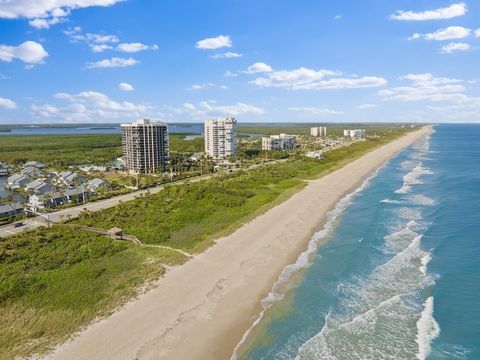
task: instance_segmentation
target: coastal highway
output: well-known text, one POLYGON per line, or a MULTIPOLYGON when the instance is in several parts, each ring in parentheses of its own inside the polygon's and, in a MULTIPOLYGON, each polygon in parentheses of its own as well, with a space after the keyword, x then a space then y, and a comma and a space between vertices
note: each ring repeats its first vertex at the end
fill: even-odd
MULTIPOLYGON (((78 217, 83 210, 93 211, 97 211, 113 207, 122 202, 130 201, 141 195, 147 193, 154 194, 162 191, 167 186, 175 186, 183 184, 187 182, 193 183, 209 179, 217 174, 208 174, 176 181, 172 183, 133 192, 127 194, 121 195, 106 199, 80 205, 45 214, 38 215, 18 222, 22 222, 24 226, 14 227, 14 223, 0 227, 0 238, 16 234, 28 229, 33 229, 42 226, 47 226, 51 223, 61 222, 70 218, 78 217)), ((247 171, 257 168, 266 164, 271 165, 287 160, 281 159, 259 164, 252 165, 246 169, 247 171)))
POLYGON ((33 229, 42 226, 48 226, 49 223, 61 222, 67 219, 78 217, 81 212, 86 209, 89 211, 97 211, 113 207, 122 202, 133 200, 137 197, 148 192, 154 194, 163 190, 165 186, 180 185, 188 182, 193 183, 206 180, 215 175, 210 174, 181 180, 167 185, 162 185, 143 190, 137 191, 90 203, 80 205, 57 211, 47 214, 43 214, 21 221, 24 226, 16 227, 12 224, 0 227, 0 238, 18 233, 28 229, 33 229))

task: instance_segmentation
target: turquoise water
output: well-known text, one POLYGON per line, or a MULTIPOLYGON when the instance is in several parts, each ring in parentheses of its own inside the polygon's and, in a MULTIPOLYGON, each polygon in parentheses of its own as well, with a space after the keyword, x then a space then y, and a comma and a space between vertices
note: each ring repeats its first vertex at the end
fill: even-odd
POLYGON ((357 191, 340 202, 330 216, 330 223, 310 243, 310 256, 304 253, 295 266, 286 269, 282 277, 303 264, 310 263, 297 277, 295 284, 284 296, 277 295, 275 289, 264 302, 266 310, 256 326, 251 329, 236 353, 237 358, 271 359, 480 359, 480 125, 438 125, 429 137, 403 152, 382 168, 357 191), (328 236, 330 241, 317 249, 315 240, 328 236))

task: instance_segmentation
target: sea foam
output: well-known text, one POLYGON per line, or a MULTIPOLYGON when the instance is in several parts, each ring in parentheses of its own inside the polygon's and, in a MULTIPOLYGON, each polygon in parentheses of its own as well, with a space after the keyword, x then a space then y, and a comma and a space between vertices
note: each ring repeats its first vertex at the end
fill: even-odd
POLYGON ((431 351, 431 344, 434 339, 440 334, 440 328, 433 316, 434 308, 434 298, 431 296, 425 301, 423 310, 419 319, 417 323, 417 332, 416 343, 418 344, 418 348, 417 359, 421 360, 425 360, 431 351))
POLYGON ((340 200, 336 205, 334 209, 327 214, 327 221, 322 229, 315 234, 309 242, 306 250, 300 254, 295 263, 286 266, 283 270, 267 296, 260 301, 263 309, 252 325, 244 334, 232 353, 231 360, 237 359, 239 349, 247 339, 252 330, 256 327, 263 317, 266 310, 270 308, 275 303, 279 301, 284 297, 286 286, 296 272, 309 267, 312 262, 312 256, 317 251, 319 242, 327 236, 335 224, 336 220, 351 203, 355 196, 357 195, 368 187, 372 179, 376 177, 380 171, 387 165, 388 162, 377 169, 372 175, 365 179, 363 183, 355 190, 340 200))

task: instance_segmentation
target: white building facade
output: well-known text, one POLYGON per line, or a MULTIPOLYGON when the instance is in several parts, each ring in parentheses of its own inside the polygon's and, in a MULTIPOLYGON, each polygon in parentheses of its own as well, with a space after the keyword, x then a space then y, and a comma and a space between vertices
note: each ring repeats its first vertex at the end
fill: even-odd
POLYGON ((216 160, 228 158, 236 153, 236 131, 237 121, 234 117, 230 118, 211 120, 206 120, 204 125, 205 135, 205 152, 207 156, 216 160))
POLYGON ((366 135, 366 130, 362 129, 345 129, 344 132, 344 137, 348 137, 356 139, 360 139, 365 137, 366 135))
POLYGON ((284 134, 278 135, 273 135, 269 137, 262 137, 262 150, 269 151, 273 150, 275 151, 290 150, 296 148, 296 136, 284 134))
POLYGON ((311 130, 311 136, 319 137, 323 137, 327 136, 327 128, 325 127, 320 126, 318 127, 312 127, 311 130))
POLYGON ((153 173, 161 171, 165 171, 166 164, 169 157, 169 148, 168 125, 162 122, 143 119, 145 120, 139 120, 131 124, 121 124, 122 134, 123 159, 128 170, 133 173, 153 173))

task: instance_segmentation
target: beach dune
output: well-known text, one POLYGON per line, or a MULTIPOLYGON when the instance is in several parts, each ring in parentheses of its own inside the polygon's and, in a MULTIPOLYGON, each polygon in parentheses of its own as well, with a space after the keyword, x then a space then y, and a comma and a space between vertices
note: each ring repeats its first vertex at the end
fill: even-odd
POLYGON ((107 318, 91 325, 67 343, 61 345, 48 355, 48 359, 88 360, 103 359, 228 359, 239 341, 261 311, 260 300, 267 295, 284 267, 293 262, 306 247, 310 237, 324 225, 327 213, 341 198, 358 187, 367 176, 397 153, 412 144, 429 131, 430 127, 425 127, 370 152, 340 169, 319 179, 312 181, 303 189, 282 203, 246 224, 230 235, 218 240, 217 244, 183 265, 172 269, 156 283, 154 288, 126 305, 107 318))

